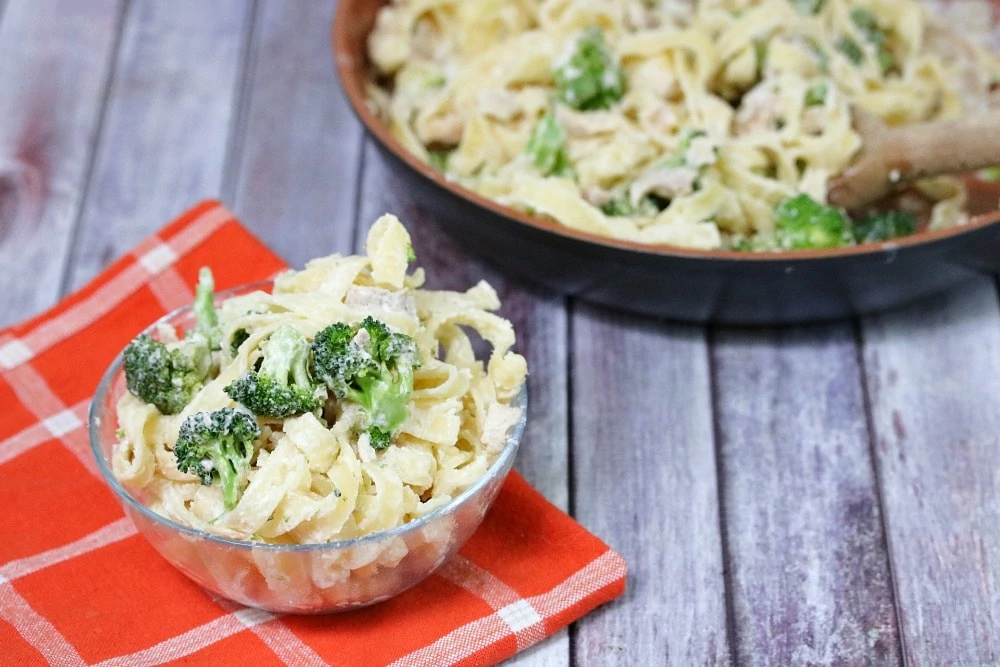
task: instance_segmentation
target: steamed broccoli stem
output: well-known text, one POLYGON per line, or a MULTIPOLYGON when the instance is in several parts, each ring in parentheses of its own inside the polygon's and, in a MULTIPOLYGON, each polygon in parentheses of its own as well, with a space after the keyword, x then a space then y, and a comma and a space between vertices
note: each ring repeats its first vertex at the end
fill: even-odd
POLYGON ((567 59, 557 67, 554 73, 558 96, 566 104, 578 110, 608 109, 623 96, 625 87, 625 79, 623 71, 607 47, 601 28, 592 27, 583 31, 577 39, 572 52, 567 59))
POLYGON ((213 351, 221 348, 221 332, 218 321, 218 316, 214 302, 214 278, 211 271, 208 267, 202 267, 199 272, 199 281, 197 286, 193 308, 196 319, 195 331, 203 335, 209 342, 213 351))
POLYGON ((352 327, 343 323, 334 324, 317 333, 312 345, 315 372, 318 379, 326 384, 338 399, 351 401, 360 405, 366 417, 365 427, 375 450, 388 446, 393 432, 400 427, 408 415, 408 403, 413 387, 413 372, 422 363, 413 338, 401 333, 391 332, 385 324, 368 316, 358 327, 352 327))
POLYGON ((243 327, 233 332, 229 345, 230 357, 235 358, 242 344, 249 338, 249 334, 243 327))
POLYGON ((177 414, 189 403, 193 395, 204 385, 212 366, 211 353, 207 340, 199 334, 194 334, 169 346, 157 341, 147 334, 141 334, 126 347, 123 357, 127 388, 133 395, 154 406, 165 415, 177 414))
POLYGON ((528 142, 525 150, 530 159, 544 176, 570 176, 572 173, 565 147, 566 137, 564 132, 553 112, 549 111, 540 120, 536 126, 528 142))
POLYGON ((885 241, 892 238, 909 235, 915 232, 917 222, 914 216, 904 211, 892 210, 888 211, 872 211, 864 218, 853 225, 853 234, 857 243, 871 243, 885 241))
POLYGON ((308 368, 310 347, 304 336, 293 326, 285 324, 278 327, 269 337, 263 348, 263 357, 259 370, 247 372, 224 389, 233 400, 242 404, 255 414, 263 417, 282 418, 311 411, 320 407, 322 398, 310 376, 308 368))
POLYGON ((851 244, 853 240, 848 222, 841 210, 818 203, 806 194, 801 194, 782 201, 776 206, 774 211, 775 233, 778 246, 784 249, 832 248, 851 244))
POLYGON ((253 444, 261 430, 255 419, 247 413, 230 408, 224 408, 211 412, 199 412, 188 416, 181 425, 173 451, 180 471, 197 476, 203 484, 207 485, 218 479, 222 488, 224 504, 227 511, 233 509, 239 501, 246 483, 254 448, 253 444))

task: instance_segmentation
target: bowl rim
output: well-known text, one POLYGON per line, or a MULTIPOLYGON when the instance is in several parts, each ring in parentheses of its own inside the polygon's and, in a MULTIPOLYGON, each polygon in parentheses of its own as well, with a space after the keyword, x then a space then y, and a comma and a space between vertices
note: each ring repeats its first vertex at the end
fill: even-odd
POLYGON ((995 210, 970 217, 967 222, 942 229, 923 231, 881 242, 859 244, 840 248, 789 250, 770 252, 746 252, 726 249, 706 250, 661 244, 647 244, 604 236, 576 229, 547 218, 531 215, 503 205, 449 179, 402 146, 385 125, 368 106, 364 78, 355 76, 356 71, 368 70, 356 64, 358 56, 367 64, 367 53, 356 54, 351 50, 349 32, 353 8, 360 5, 360 0, 341 0, 335 10, 332 28, 333 60, 338 81, 354 114, 371 137, 425 180, 470 203, 514 222, 573 241, 608 249, 638 253, 653 257, 721 260, 768 264, 776 262, 802 261, 857 256, 881 257, 910 247, 929 246, 983 227, 1000 222, 1000 203, 995 210))
MULTIPOLYGON (((358 537, 321 543, 293 544, 276 544, 235 539, 217 535, 184 525, 157 513, 134 497, 116 477, 102 451, 99 433, 102 416, 99 409, 110 392, 112 384, 122 370, 124 347, 115 357, 100 379, 88 409, 88 432, 91 450, 105 483, 113 490, 118 499, 154 522, 193 537, 206 539, 229 547, 280 552, 307 552, 345 548, 414 532, 436 519, 455 512, 472 500, 487 485, 498 480, 502 483, 511 469, 526 425, 528 408, 527 381, 510 404, 521 408, 521 415, 508 434, 504 448, 479 479, 447 503, 418 518, 395 527, 358 537)), ((273 286, 273 279, 248 283, 217 292, 215 296, 216 302, 273 286)), ((136 335, 153 333, 156 327, 192 310, 192 304, 176 308, 162 316, 136 335)), ((117 421, 114 409, 107 412, 117 421)))

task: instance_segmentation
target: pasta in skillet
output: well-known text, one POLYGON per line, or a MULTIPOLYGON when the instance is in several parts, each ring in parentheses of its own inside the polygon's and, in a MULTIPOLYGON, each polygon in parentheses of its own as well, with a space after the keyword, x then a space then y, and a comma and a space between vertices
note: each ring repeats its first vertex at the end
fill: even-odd
POLYGON ((516 339, 510 323, 492 312, 500 306, 496 292, 484 281, 463 293, 422 289, 423 270, 408 271, 413 252, 407 231, 394 216, 385 215, 373 225, 367 239, 367 256, 329 256, 310 261, 302 271, 287 271, 276 278, 272 293, 256 291, 226 299, 215 311, 208 274, 203 274, 195 306, 198 323, 181 337, 169 326, 160 327, 157 341, 142 335, 126 349, 124 362, 129 389, 118 402, 119 438, 112 459, 114 475, 156 512, 183 525, 230 538, 282 544, 321 543, 366 535, 401 525, 446 504, 482 477, 507 443, 508 432, 522 415, 512 402, 522 389, 527 370, 524 358, 510 350, 516 339), (493 347, 487 363, 477 361, 466 328, 474 331, 493 347), (164 382, 157 374, 166 369, 172 373, 164 382))
MULTIPOLYGON (((786 233, 782 223, 798 206, 776 211, 783 202, 823 204, 829 178, 848 166, 862 142, 852 127, 850 104, 856 104, 892 125, 928 121, 987 106, 1000 69, 998 56, 958 38, 915 0, 584 0, 394 0, 380 11, 368 45, 376 77, 369 90, 371 100, 406 149, 444 171, 453 180, 499 202, 582 231, 635 242, 701 248, 775 249, 850 244, 913 231, 913 222, 898 214, 852 229, 842 211, 824 210, 819 219, 836 230, 818 235, 786 233)), ((938 178, 917 183, 916 188, 930 203, 932 228, 963 222, 965 193, 958 180, 938 178)))

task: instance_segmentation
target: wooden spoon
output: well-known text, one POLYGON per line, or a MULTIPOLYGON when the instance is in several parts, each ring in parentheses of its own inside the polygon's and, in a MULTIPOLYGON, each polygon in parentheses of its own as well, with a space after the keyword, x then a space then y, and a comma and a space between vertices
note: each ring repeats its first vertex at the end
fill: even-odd
POLYGON ((853 111, 854 129, 860 134, 863 142, 862 149, 853 163, 829 182, 828 197, 829 203, 848 209, 857 209, 884 197, 897 187, 917 179, 944 174, 968 172, 1000 164, 1000 110, 948 120, 894 127, 887 126, 881 119, 856 107, 853 111))

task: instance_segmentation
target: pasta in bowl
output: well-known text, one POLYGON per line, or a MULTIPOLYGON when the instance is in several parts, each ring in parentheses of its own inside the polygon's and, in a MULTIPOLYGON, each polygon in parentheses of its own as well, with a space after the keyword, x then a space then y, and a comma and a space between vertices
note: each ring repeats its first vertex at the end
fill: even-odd
POLYGON ((422 290, 423 270, 407 270, 413 254, 406 231, 393 216, 384 216, 371 228, 365 256, 331 256, 311 261, 302 271, 286 271, 270 283, 245 286, 213 298, 209 274, 203 271, 195 303, 165 316, 130 343, 105 374, 95 395, 90 418, 91 444, 102 473, 138 529, 167 560, 204 587, 236 602, 277 612, 316 613, 350 609, 384 600, 419 582, 451 556, 479 525, 512 465, 526 418, 525 360, 513 351, 514 333, 510 323, 490 311, 500 306, 495 292, 484 281, 464 293, 422 290), (468 328, 493 346, 488 361, 476 360, 468 328))

